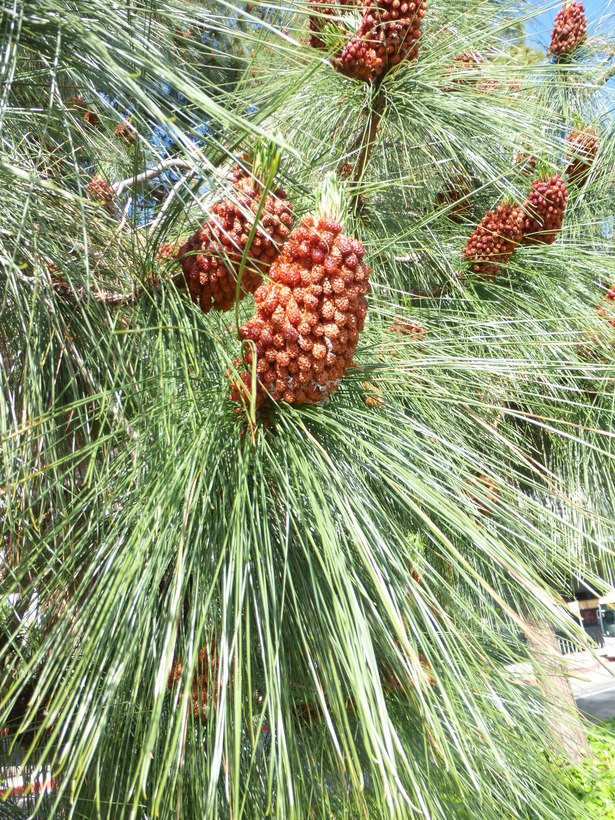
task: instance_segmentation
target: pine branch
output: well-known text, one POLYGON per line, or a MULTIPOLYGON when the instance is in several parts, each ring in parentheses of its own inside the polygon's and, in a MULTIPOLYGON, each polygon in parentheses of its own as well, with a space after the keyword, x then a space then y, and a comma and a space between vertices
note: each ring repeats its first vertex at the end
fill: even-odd
POLYGON ((374 82, 374 92, 373 101, 368 113, 369 122, 366 135, 361 137, 358 144, 359 154, 353 177, 353 182, 358 186, 352 198, 351 203, 356 211, 360 211, 362 207, 362 202, 360 190, 360 184, 375 144, 378 128, 384 109, 384 98, 381 91, 381 86, 382 76, 374 82))
POLYGON ((149 227, 153 231, 162 221, 165 214, 171 205, 177 193, 181 188, 190 178, 193 174, 189 173, 182 176, 173 186, 161 206, 157 215, 149 227))
POLYGON ((603 72, 598 81, 598 85, 604 85, 610 81, 615 75, 615 65, 610 66, 603 72))
MULTIPOLYGON (((138 287, 131 293, 112 293, 101 289, 90 290, 83 286, 63 281, 47 281, 51 288, 63 300, 75 303, 86 302, 91 300, 109 307, 124 307, 132 305, 145 293, 154 293, 160 291, 167 284, 172 284, 180 290, 185 286, 185 278, 182 272, 171 277, 157 282, 149 287, 138 287)), ((40 285, 40 278, 27 276, 19 272, 18 276, 20 281, 31 286, 40 285)))
POLYGON ((615 65, 609 65, 615 58, 615 47, 611 46, 610 48, 606 49, 605 56, 600 63, 600 72, 597 76, 596 85, 601 86, 605 85, 611 79, 615 76, 615 65))
POLYGON ((448 294, 450 290, 450 283, 446 283, 436 287, 432 290, 426 291, 409 291, 408 296, 413 299, 426 298, 436 298, 448 294))
POLYGON ((179 158, 170 158, 163 161, 156 166, 138 174, 122 180, 116 183, 111 186, 116 197, 120 196, 129 188, 136 185, 153 180, 169 170, 190 170, 194 168, 193 164, 186 160, 179 158))
POLYGON ((124 429, 130 439, 135 440, 138 438, 138 434, 129 422, 125 418, 117 393, 112 393, 103 389, 103 388, 96 380, 91 372, 86 366, 85 361, 77 349, 75 344, 69 336, 67 340, 72 356, 73 360, 77 365, 81 373, 93 392, 92 395, 104 395, 109 394, 110 399, 109 408, 111 413, 114 418, 124 429))

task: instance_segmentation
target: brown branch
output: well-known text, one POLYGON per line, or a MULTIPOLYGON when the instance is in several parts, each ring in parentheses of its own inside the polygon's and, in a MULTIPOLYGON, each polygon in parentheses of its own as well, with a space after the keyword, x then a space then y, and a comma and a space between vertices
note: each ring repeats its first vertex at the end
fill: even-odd
POLYGON ((171 205, 174 198, 177 193, 181 188, 193 174, 189 173, 180 177, 178 181, 174 184, 166 198, 162 204, 158 213, 155 218, 148 227, 153 230, 158 226, 163 219, 164 215, 171 205))
POLYGON ((59 296, 67 301, 79 302, 92 300, 98 303, 110 306, 119 306, 132 304, 135 301, 136 293, 127 294, 119 293, 111 293, 101 290, 89 290, 83 286, 73 284, 72 286, 65 281, 51 283, 52 288, 59 296))
POLYGON ((448 293, 450 289, 450 283, 446 283, 436 287, 432 290, 428 291, 411 291, 408 295, 412 298, 437 298, 448 293))
POLYGON ((360 182, 373 149, 376 141, 376 135, 382 116, 382 112, 384 105, 384 99, 380 93, 380 80, 375 87, 374 103, 369 113, 369 126, 366 140, 361 140, 361 148, 354 175, 353 182, 360 182))
POLYGON ((604 85, 612 79, 615 75, 615 64, 606 69, 599 79, 598 82, 599 85, 604 85))
MULTIPOLYGON (((48 283, 56 294, 66 301, 71 301, 75 303, 92 300, 110 307, 132 306, 144 293, 153 293, 161 291, 165 285, 172 284, 179 289, 183 289, 185 285, 185 279, 183 271, 170 277, 160 280, 148 287, 140 287, 131 293, 112 293, 102 290, 90 290, 81 285, 71 284, 65 281, 53 281, 48 283)), ((18 279, 30 285, 35 285, 37 281, 36 277, 31 277, 20 274, 18 279)))
POLYGON ((161 291, 165 285, 172 284, 180 290, 186 289, 186 280, 183 271, 182 271, 172 276, 161 280, 160 280, 148 287, 140 288, 136 291, 135 299, 146 293, 153 293, 161 291))
POLYGON ((366 166, 369 159, 375 143, 376 134, 382 113, 374 108, 369 114, 370 120, 367 139, 362 144, 353 180, 354 183, 359 183, 363 175, 366 166))
POLYGON ((596 84, 602 86, 615 76, 615 65, 611 66, 607 65, 615 58, 615 47, 612 47, 606 50, 606 54, 600 64, 600 67, 606 67, 602 73, 598 73, 596 84))
POLYGON ((384 106, 384 99, 381 95, 380 86, 382 80, 382 76, 374 82, 374 93, 373 104, 368 113, 369 121, 366 140, 363 136, 359 139, 358 146, 360 149, 352 181, 357 187, 357 191, 352 195, 351 203, 356 210, 360 210, 362 206, 362 202, 360 192, 360 183, 375 144, 378 127, 381 120, 384 106))
MULTIPOLYGON (((436 298, 449 293, 453 283, 449 281, 436 286, 432 290, 418 291, 411 291, 407 294, 413 299, 428 298, 436 298)), ((406 256, 398 256, 394 257, 395 262, 400 263, 413 263, 418 265, 420 262, 420 258, 414 254, 410 254, 406 256)), ((463 274, 457 274, 459 280, 463 278, 463 274)))
POLYGON ((136 441, 138 434, 126 419, 124 415, 123 409, 116 393, 105 390, 95 379, 91 371, 87 368, 84 360, 70 337, 65 333, 65 341, 67 342, 74 361, 77 365, 83 377, 89 385, 94 395, 108 395, 110 399, 109 409, 111 413, 116 420, 125 430, 131 439, 136 441))

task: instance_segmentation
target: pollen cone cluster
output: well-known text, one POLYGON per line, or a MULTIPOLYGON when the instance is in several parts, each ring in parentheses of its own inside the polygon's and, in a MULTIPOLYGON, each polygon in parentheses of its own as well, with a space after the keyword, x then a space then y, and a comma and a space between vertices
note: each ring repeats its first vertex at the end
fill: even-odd
MULTIPOLYGON (((468 52, 464 52, 455 56, 453 64, 446 69, 446 76, 453 77, 452 81, 455 86, 463 85, 469 81, 463 76, 463 72, 468 69, 472 69, 482 64, 483 60, 479 53, 472 54, 468 52)), ((455 88, 447 87, 443 89, 446 92, 452 92, 456 90, 455 88)))
MULTIPOLYGON (((213 638, 210 648, 202 647, 199 651, 198 659, 192 682, 192 711, 194 716, 202 720, 206 719, 209 705, 216 702, 218 698, 218 669, 219 665, 215 640, 213 638)), ((183 666, 181 660, 176 660, 173 664, 167 682, 167 687, 170 692, 180 684, 183 666)))
MULTIPOLYGON (((605 338, 604 334, 599 334, 592 331, 587 331, 583 340, 577 344, 577 352, 580 358, 606 364, 600 352, 604 347, 604 342, 608 341, 608 345, 611 349, 615 349, 615 343, 612 339, 612 333, 605 338)), ((601 303, 596 306, 597 314, 615 331, 615 285, 605 293, 601 303)))
POLYGON ((490 507, 496 506, 499 501, 499 491, 497 486, 493 479, 486 475, 472 479, 469 483, 475 487, 478 495, 471 495, 471 500, 475 505, 479 514, 485 517, 489 517, 490 513, 490 507))
POLYGON ((62 177, 67 173, 68 167, 61 145, 54 145, 50 139, 44 140, 44 150, 40 150, 41 140, 34 134, 32 138, 37 150, 37 156, 36 165, 38 173, 45 176, 57 179, 62 177))
MULTIPOLYGON (((255 292, 256 315, 240 329, 241 339, 253 341, 256 350, 257 402, 261 402, 268 392, 274 400, 296 405, 321 402, 335 390, 345 372, 351 365, 367 310, 366 295, 369 289, 369 268, 363 263, 364 249, 360 242, 342 234, 340 225, 333 219, 307 216, 291 234, 279 257, 271 268, 269 281, 255 292)), ((245 399, 250 393, 251 369, 253 362, 252 345, 245 345, 243 362, 235 361, 236 367, 246 366, 240 382, 232 385, 231 398, 235 400, 245 399)))
POLYGON ((105 207, 108 212, 113 213, 113 207, 114 191, 107 181, 103 178, 97 175, 95 175, 87 186, 87 192, 91 197, 105 207))
POLYGON ((470 210, 470 199, 471 191, 468 180, 461 175, 457 175, 446 181, 443 189, 438 194, 438 202, 445 206, 451 206, 448 212, 449 218, 458 221, 462 221, 465 217, 469 216, 470 210))
MULTIPOLYGON (((213 308, 222 311, 228 310, 235 304, 239 268, 262 196, 262 185, 250 175, 238 169, 233 176, 234 196, 213 206, 207 221, 177 252, 191 298, 206 312, 213 308)), ((286 200, 286 195, 281 189, 267 196, 259 218, 259 228, 254 235, 241 279, 240 300, 249 292, 254 292, 261 283, 262 277, 279 254, 279 248, 287 239, 292 223, 292 207, 286 200)))
MULTIPOLYGON (((414 60, 418 53, 418 45, 421 35, 421 25, 427 9, 427 0, 365 0, 360 27, 332 61, 333 66, 344 75, 367 81, 371 81, 404 59, 414 60)), ((325 47, 319 35, 325 21, 323 17, 315 21, 310 27, 313 32, 311 43, 320 48, 325 47)), ((323 7, 323 14, 332 13, 323 7)))
POLYGON ((483 60, 480 54, 476 53, 472 54, 467 52, 465 52, 458 55, 454 58, 454 62, 456 63, 459 68, 468 67, 473 67, 482 64, 483 60))
MULTIPOLYGON (((414 687, 414 681, 409 675, 405 682, 397 676, 389 665, 381 665, 380 670, 381 679, 384 690, 387 696, 400 695, 408 695, 409 687, 414 687)), ((418 660, 420 664, 423 679, 428 685, 433 686, 435 679, 432 668, 421 652, 417 652, 418 660)))
POLYGON ((327 24, 336 24, 334 18, 338 10, 335 7, 338 0, 329 0, 325 3, 312 4, 311 9, 319 13, 310 15, 308 23, 308 28, 310 32, 309 44, 314 48, 321 49, 326 49, 327 47, 322 37, 323 32, 327 24))
POLYGON ((77 110, 82 116, 84 123, 92 128, 98 128, 101 123, 100 118, 94 110, 87 108, 84 98, 81 94, 74 94, 69 100, 69 106, 77 110))
POLYGON ((562 226, 568 195, 566 187, 562 178, 556 175, 547 181, 533 180, 531 191, 522 208, 525 213, 523 227, 523 244, 553 244, 562 226))
POLYGON ((598 141, 596 135, 590 130, 575 130, 570 131, 567 137, 567 146, 569 151, 572 156, 572 160, 568 167, 566 172, 570 181, 579 185, 583 183, 589 174, 592 165, 598 153, 598 141))
POLYGON ((514 161, 516 165, 520 167, 522 171, 533 174, 536 170, 537 162, 536 158, 532 155, 526 152, 519 152, 515 157, 514 161))
POLYGON ((472 263, 472 270, 477 273, 487 278, 494 278, 503 266, 507 264, 523 237, 524 214, 517 204, 498 205, 494 212, 490 211, 481 221, 479 225, 469 238, 462 254, 464 261, 472 263))
POLYGON ((293 710, 294 716, 300 726, 306 724, 310 726, 318 724, 322 721, 323 716, 321 707, 315 703, 298 703, 293 710))
POLYGON ((85 102, 83 96, 80 94, 75 94, 69 98, 69 105, 74 108, 80 111, 85 110, 85 102))
POLYGON ((83 117, 83 121, 92 128, 98 128, 101 123, 100 118, 97 113, 91 110, 85 112, 83 117))
POLYGON ((167 243, 161 243, 158 247, 156 254, 156 259, 161 262, 176 258, 178 252, 178 248, 175 244, 167 243))
POLYGON ((553 27, 550 47, 548 52, 556 57, 569 54, 586 39, 586 17, 583 2, 567 2, 556 16, 553 27))
POLYGON ((376 383, 369 381, 363 382, 363 387, 366 393, 365 403, 368 408, 373 409, 381 409, 384 405, 384 401, 381 390, 376 383))
POLYGON ((114 135, 125 143, 126 146, 130 147, 136 142, 136 134, 135 129, 130 120, 130 118, 128 118, 117 125, 114 131, 114 135))

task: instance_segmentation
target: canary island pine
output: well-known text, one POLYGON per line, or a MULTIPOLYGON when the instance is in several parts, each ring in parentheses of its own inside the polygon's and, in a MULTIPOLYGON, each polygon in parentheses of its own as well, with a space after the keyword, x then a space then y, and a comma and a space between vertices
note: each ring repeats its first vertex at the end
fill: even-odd
POLYGON ((154 0, 143 3, 1 0, 0 181, 0 787, 3 817, 144 818, 423 818, 431 820, 585 820, 584 804, 562 784, 562 769, 584 751, 584 723, 576 710, 557 646, 589 649, 588 637, 567 606, 580 580, 598 596, 613 588, 615 530, 613 449, 615 361, 613 230, 612 21, 594 3, 584 45, 552 59, 540 37, 547 5, 500 0, 317 4, 154 0), (566 169, 574 159, 565 135, 588 127, 600 144, 581 186, 566 169), (342 196, 320 202, 318 193, 335 170, 342 196), (336 69, 351 42, 360 46, 346 74, 336 69), (262 145, 270 159, 258 169, 244 160, 262 145))

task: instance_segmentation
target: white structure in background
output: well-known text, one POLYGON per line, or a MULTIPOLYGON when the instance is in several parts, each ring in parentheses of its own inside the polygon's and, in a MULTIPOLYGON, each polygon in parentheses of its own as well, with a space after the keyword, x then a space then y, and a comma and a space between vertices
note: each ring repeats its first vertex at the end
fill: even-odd
POLYGON ((615 639, 615 623, 615 588, 605 596, 598 598, 590 598, 568 602, 567 606, 588 634, 600 648, 604 647, 607 651, 607 657, 615 657, 615 639))

